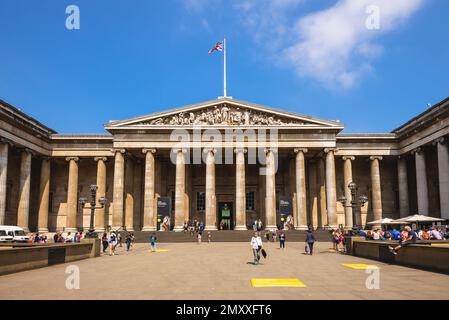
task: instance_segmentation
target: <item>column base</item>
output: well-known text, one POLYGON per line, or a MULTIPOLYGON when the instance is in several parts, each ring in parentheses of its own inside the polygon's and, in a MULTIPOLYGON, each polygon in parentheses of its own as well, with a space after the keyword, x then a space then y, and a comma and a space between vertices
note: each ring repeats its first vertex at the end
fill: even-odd
POLYGON ((295 226, 295 230, 307 230, 309 229, 308 226, 304 225, 298 225, 300 226, 295 226))
POLYGON ((104 233, 106 230, 104 227, 100 228, 101 227, 97 227, 96 226, 95 231, 99 233, 104 233))
POLYGON ((48 233, 49 232, 48 228, 38 228, 38 233, 48 233))
POLYGON ((244 231, 248 230, 247 226, 243 225, 239 225, 235 227, 234 230, 243 231, 244 231))
POLYGON ((173 231, 180 232, 178 231, 183 231, 184 230, 184 226, 182 225, 180 226, 175 226, 173 230, 173 231))
POLYGON ((156 228, 157 227, 151 226, 144 226, 141 231, 148 232, 152 232, 157 231, 156 228))
POLYGON ((76 232, 74 233, 78 232, 78 229, 76 228, 65 228, 64 231, 66 233, 70 232, 72 233, 76 232))
POLYGON ((277 231, 277 226, 275 225, 268 225, 265 227, 265 231, 266 230, 276 229, 277 231))
POLYGON ((205 229, 207 231, 215 231, 219 229, 215 226, 206 226, 205 229))

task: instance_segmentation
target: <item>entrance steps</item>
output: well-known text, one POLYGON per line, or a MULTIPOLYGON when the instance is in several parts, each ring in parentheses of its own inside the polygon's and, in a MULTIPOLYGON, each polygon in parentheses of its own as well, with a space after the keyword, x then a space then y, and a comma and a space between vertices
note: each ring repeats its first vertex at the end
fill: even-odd
MULTIPOLYGON (((211 234, 211 242, 250 242, 251 238, 254 234, 254 231, 250 230, 243 231, 229 230, 225 230, 221 231, 209 231, 211 234)), ((172 243, 195 242, 197 241, 196 234, 192 236, 189 231, 188 233, 171 231, 169 232, 157 231, 156 234, 158 242, 172 243)), ((288 231, 284 231, 286 235, 286 242, 304 242, 307 231, 289 230, 288 231)), ((148 243, 153 232, 139 231, 135 231, 134 234, 136 243, 148 243)), ((317 241, 327 242, 331 241, 331 234, 326 230, 317 230, 313 232, 317 241)), ((202 242, 207 242, 207 231, 203 231, 202 242)), ((264 241, 266 241, 265 235, 265 231, 261 231, 261 236, 264 241)), ((124 234, 122 238, 124 239, 124 234)))

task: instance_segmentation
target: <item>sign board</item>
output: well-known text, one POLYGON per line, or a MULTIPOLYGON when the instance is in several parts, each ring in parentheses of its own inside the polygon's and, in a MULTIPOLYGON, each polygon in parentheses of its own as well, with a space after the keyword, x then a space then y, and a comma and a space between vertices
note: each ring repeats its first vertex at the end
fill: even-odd
POLYGON ((171 198, 169 197, 159 197, 157 200, 157 230, 160 231, 163 226, 164 220, 164 218, 166 222, 168 219, 168 221, 171 226, 171 198))

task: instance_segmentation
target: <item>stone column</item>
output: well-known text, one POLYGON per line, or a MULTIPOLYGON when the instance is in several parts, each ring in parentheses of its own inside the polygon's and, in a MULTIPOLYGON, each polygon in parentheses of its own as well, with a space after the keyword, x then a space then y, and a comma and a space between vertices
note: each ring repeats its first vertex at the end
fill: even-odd
POLYGON ((217 230, 217 223, 216 204, 215 181, 215 156, 216 150, 208 148, 202 152, 206 153, 206 180, 205 189, 206 193, 205 198, 205 225, 206 230, 217 230))
POLYGON ((48 225, 49 205, 50 183, 50 164, 51 166, 50 158, 43 158, 41 165, 40 187, 39 200, 38 223, 38 231, 44 233, 48 232, 48 225))
POLYGON ((275 151, 271 149, 266 149, 266 196, 265 200, 266 220, 266 229, 276 228, 276 191, 275 176, 276 172, 275 155, 275 151))
POLYGON ((66 159, 69 163, 68 188, 67 186, 67 201, 66 220, 66 224, 65 231, 70 232, 77 232, 77 222, 78 200, 78 167, 79 157, 67 157, 66 159))
POLYGON ((29 232, 29 218, 30 196, 30 187, 31 169, 31 165, 32 155, 30 150, 26 149, 22 151, 21 158, 20 174, 19 187, 19 197, 18 212, 17 225, 25 230, 25 232, 29 232))
POLYGON ((176 176, 175 199, 175 225, 174 230, 183 230, 183 227, 185 215, 185 201, 186 197, 185 193, 186 189, 185 164, 185 157, 186 149, 180 149, 173 151, 177 153, 176 154, 176 176))
POLYGON ((407 165, 407 160, 403 156, 399 156, 397 162, 398 180, 399 202, 400 214, 400 218, 406 217, 406 216, 410 215, 409 202, 408 188, 407 165))
POLYGON ((120 149, 116 150, 112 150, 115 154, 114 177, 113 198, 113 210, 112 225, 115 230, 123 226, 124 222, 123 220, 124 216, 124 191, 125 169, 125 160, 124 156, 127 150, 124 149, 120 149))
POLYGON ((321 156, 317 161, 317 177, 318 199, 318 210, 319 214, 318 219, 318 227, 323 228, 328 225, 327 208, 325 180, 325 165, 324 160, 321 156))
POLYGON ((297 217, 295 217, 295 229, 300 230, 308 230, 307 221, 307 214, 306 191, 306 185, 305 164, 305 160, 304 155, 309 150, 305 149, 297 148, 293 150, 296 154, 296 193, 297 217))
POLYGON ((237 148, 233 151, 236 153, 236 225, 235 230, 247 230, 246 221, 246 187, 245 164, 245 154, 248 150, 244 148, 237 148))
POLYGON ((134 165, 132 157, 127 157, 125 165, 125 204, 125 225, 127 231, 134 231, 134 196, 133 192, 134 186, 134 165))
POLYGON ((346 205, 344 209, 345 211, 345 229, 352 229, 355 222, 357 226, 362 224, 357 221, 357 217, 353 222, 353 210, 351 204, 352 197, 351 194, 351 190, 347 186, 353 181, 352 172, 352 162, 356 158, 353 156, 343 156, 342 159, 344 162, 344 189, 346 200, 346 205))
POLYGON ((423 149, 419 148, 414 151, 415 155, 416 167, 416 174, 417 194, 418 210, 418 214, 423 215, 428 215, 429 206, 428 197, 428 193, 427 178, 426 169, 425 154, 423 149))
MULTIPOLYGON (((94 159, 97 163, 97 178, 96 183, 98 187, 97 192, 97 200, 102 197, 106 197, 106 176, 107 178, 106 169, 106 165, 107 157, 95 157, 94 159)), ((105 208, 100 208, 95 210, 95 230, 98 232, 104 232, 106 227, 105 218, 105 208)))
POLYGON ((335 149, 326 148, 324 151, 326 154, 326 192, 327 208, 328 224, 330 228, 338 228, 337 215, 337 206, 336 185, 335 162, 334 155, 335 149))
POLYGON ((8 158, 9 142, 2 138, 0 141, 0 225, 4 225, 6 216, 6 205, 7 183, 7 174, 8 158))
POLYGON ((382 205, 381 188, 380 165, 379 161, 383 158, 379 156, 370 156, 371 164, 371 173, 372 195, 372 199, 373 219, 376 220, 382 219, 382 205))
POLYGON ((448 142, 446 138, 441 138, 436 141, 437 145, 438 159, 439 185, 440 203, 441 219, 449 219, 449 157, 448 142))
POLYGON ((145 155, 145 163, 144 198, 144 216, 143 227, 142 231, 156 231, 157 221, 156 205, 155 198, 155 161, 154 154, 156 153, 156 149, 143 149, 142 151, 145 155))

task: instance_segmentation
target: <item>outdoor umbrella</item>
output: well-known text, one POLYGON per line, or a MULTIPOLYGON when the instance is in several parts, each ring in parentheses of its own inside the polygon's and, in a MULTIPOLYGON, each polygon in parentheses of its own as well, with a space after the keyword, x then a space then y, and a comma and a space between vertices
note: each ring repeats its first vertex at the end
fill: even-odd
POLYGON ((413 215, 399 219, 393 221, 396 223, 398 223, 403 224, 417 222, 415 223, 424 222, 441 222, 446 220, 444 219, 442 219, 428 216, 422 215, 413 215))
POLYGON ((367 224, 373 225, 377 225, 392 224, 399 224, 396 221, 390 218, 385 218, 381 219, 369 222, 367 224))

